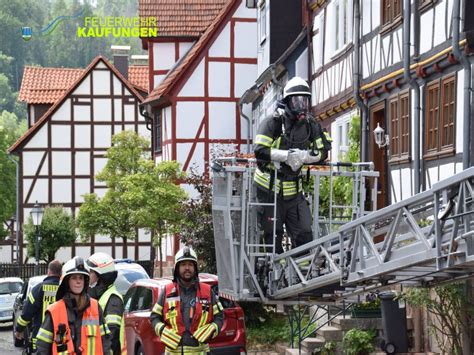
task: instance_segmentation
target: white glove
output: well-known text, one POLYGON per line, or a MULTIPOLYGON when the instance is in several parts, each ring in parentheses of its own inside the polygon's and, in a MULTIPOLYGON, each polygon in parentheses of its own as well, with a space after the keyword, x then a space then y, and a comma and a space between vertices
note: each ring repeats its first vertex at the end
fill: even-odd
POLYGON ((319 150, 315 152, 315 155, 311 155, 310 153, 306 151, 307 154, 304 160, 304 163, 307 164, 316 163, 320 161, 322 156, 321 152, 319 150))
POLYGON ((271 160, 274 162, 286 162, 286 161, 288 157, 289 151, 285 150, 273 149, 271 149, 271 160))
POLYGON ((298 171, 304 163, 307 155, 309 155, 307 151, 302 150, 298 149, 291 149, 288 154, 288 159, 287 157, 286 163, 294 172, 298 171))

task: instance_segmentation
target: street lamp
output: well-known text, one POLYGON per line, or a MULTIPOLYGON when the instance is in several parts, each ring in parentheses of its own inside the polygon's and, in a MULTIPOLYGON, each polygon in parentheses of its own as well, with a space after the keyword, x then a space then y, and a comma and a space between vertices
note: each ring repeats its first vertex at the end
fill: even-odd
POLYGON ((42 221, 44 210, 38 203, 37 200, 33 208, 30 213, 36 233, 35 248, 35 256, 36 260, 35 269, 35 275, 38 276, 39 274, 39 260, 40 256, 39 251, 39 247, 40 235, 39 228, 42 222, 42 221))
POLYGON ((373 130, 375 141, 379 148, 381 148, 389 145, 389 141, 390 139, 388 134, 385 134, 385 130, 381 127, 380 126, 378 122, 377 123, 377 127, 373 130))

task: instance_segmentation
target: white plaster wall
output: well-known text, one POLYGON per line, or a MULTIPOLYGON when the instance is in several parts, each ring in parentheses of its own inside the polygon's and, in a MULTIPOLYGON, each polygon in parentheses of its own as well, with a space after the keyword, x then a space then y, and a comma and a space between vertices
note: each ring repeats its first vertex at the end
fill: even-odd
POLYGON ((241 4, 234 14, 233 17, 234 18, 250 18, 254 19, 256 18, 257 10, 255 9, 250 9, 245 6, 245 0, 242 0, 241 4))
POLYGON ((188 96, 197 97, 204 97, 204 58, 196 68, 193 72, 180 91, 178 95, 182 97, 188 96))
POLYGON ((440 167, 439 174, 439 181, 446 179, 453 176, 455 173, 455 162, 451 163, 444 164, 440 167))
POLYGON ((413 194, 412 187, 413 189, 412 170, 409 168, 404 168, 400 170, 401 176, 401 195, 402 193, 401 199, 406 199, 412 196, 413 194))
POLYGON ((88 74, 82 81, 79 85, 73 92, 74 95, 90 95, 90 74, 88 74))
POLYGON ((12 257, 11 259, 13 245, 3 245, 1 246, 0 247, 0 260, 2 260, 2 262, 7 263, 12 262, 12 257))
MULTIPOLYGON (((149 131, 146 127, 146 125, 140 124, 142 125, 138 125, 138 134, 143 137, 147 139, 147 140, 151 142, 151 131, 149 131)), ((116 130, 116 134, 118 133, 116 130)))
POLYGON ((52 182, 52 198, 55 203, 71 203, 72 201, 71 196, 71 180, 69 179, 53 179, 52 182))
POLYGON ((97 125, 95 126, 94 127, 94 147, 97 148, 107 148, 111 146, 111 137, 112 135, 111 130, 111 126, 107 125, 97 125))
POLYGON ((71 151, 63 152, 54 151, 50 154, 52 154, 52 174, 55 175, 70 175, 71 173, 71 151))
POLYGON ((121 81, 119 80, 117 76, 113 75, 113 94, 116 95, 121 95, 122 93, 122 89, 123 85, 121 81))
POLYGON ((93 83, 94 94, 99 95, 110 95, 111 91, 110 86, 110 72, 108 69, 107 71, 101 70, 94 70, 92 75, 93 83))
MULTIPOLYGON (((35 185, 33 189, 30 197, 28 201, 24 201, 27 203, 34 203, 38 200, 38 203, 48 203, 48 180, 46 179, 37 179, 35 185)), ((24 189, 24 194, 25 198, 28 191, 24 189)))
MULTIPOLYGON (((235 41, 234 50, 234 56, 238 58, 255 58, 257 54, 257 47, 254 45, 249 45, 249 39, 257 38, 257 23, 251 22, 236 22, 234 29, 234 37, 235 41)), ((269 31, 269 27, 267 27, 267 34, 269 31)))
POLYGON ((73 106, 74 114, 74 121, 91 121, 91 106, 87 105, 88 106, 80 105, 75 105, 73 106))
POLYGON ((174 65, 175 61, 175 46, 174 42, 172 43, 153 43, 153 70, 165 70, 170 69, 174 65))
POLYGON ((107 69, 107 66, 101 61, 100 61, 96 64, 95 68, 106 69, 107 69))
MULTIPOLYGON (((98 174, 101 170, 105 167, 107 160, 106 158, 94 158, 94 175, 98 174)), ((97 185, 97 182, 96 183, 97 185)))
POLYGON ((91 126, 89 125, 75 125, 74 130, 74 144, 76 148, 90 148, 91 142, 91 126))
POLYGON ((94 121, 103 121, 110 122, 112 119, 112 109, 111 100, 109 99, 93 99, 94 113, 94 121))
POLYGON ((181 59, 189 50, 195 43, 196 42, 180 42, 179 45, 179 55, 181 59))
POLYGON ((236 104, 231 102, 209 102, 209 139, 236 139, 236 104))
MULTIPOLYGON (((209 70, 209 80, 208 84, 209 88, 209 97, 230 97, 230 63, 214 62, 209 62, 208 66, 209 70)), ((235 79, 238 80, 238 78, 235 79)))
POLYGON ((154 88, 158 87, 164 79, 167 76, 165 75, 154 75, 154 88))
POLYGON ((75 174, 78 175, 89 175, 91 174, 90 167, 90 157, 91 153, 89 152, 76 152, 75 155, 75 174))
POLYGON ((401 28, 397 30, 395 30, 393 35, 394 39, 392 50, 393 55, 391 64, 398 63, 396 62, 401 62, 403 59, 403 33, 401 28))
POLYGON ((120 99, 114 99, 114 118, 115 122, 121 122, 122 120, 122 100, 120 99))
POLYGON ((71 119, 71 99, 66 99, 60 106, 55 113, 51 116, 51 120, 56 121, 70 121, 71 119))
MULTIPOLYGON (((35 175, 41 161, 44 155, 44 152, 32 152, 24 151, 23 154, 22 164, 23 170, 23 175, 35 175)), ((47 161, 47 159, 45 159, 45 164, 47 161)))
POLYGON ((227 23, 222 31, 211 46, 209 50, 209 57, 230 57, 230 23, 227 23))
POLYGON ((25 147, 30 148, 47 148, 48 146, 47 130, 48 130, 49 123, 45 123, 39 130, 37 130, 30 140, 25 146, 25 147))
MULTIPOLYGON (((192 157, 188 166, 190 167, 195 164, 198 172, 202 173, 204 169, 204 159, 203 161, 204 153, 204 143, 197 143, 192 157)), ((177 161, 184 165, 187 159, 191 149, 193 143, 182 143, 177 145, 177 161)))
POLYGON ((84 202, 84 198, 83 195, 86 194, 90 193, 90 179, 75 179, 75 201, 80 203, 84 202))
POLYGON ((70 148, 71 146, 71 127, 66 125, 53 125, 51 128, 51 147, 54 148, 70 148))
MULTIPOLYGON (((204 116, 204 102, 178 102, 176 108, 176 138, 190 138, 194 139, 197 133, 199 127, 204 116)), ((200 137, 204 137, 204 128, 201 133, 200 137)))
POLYGON ((135 120, 135 105, 127 104, 125 105, 124 106, 124 120, 130 122, 134 122, 135 120))

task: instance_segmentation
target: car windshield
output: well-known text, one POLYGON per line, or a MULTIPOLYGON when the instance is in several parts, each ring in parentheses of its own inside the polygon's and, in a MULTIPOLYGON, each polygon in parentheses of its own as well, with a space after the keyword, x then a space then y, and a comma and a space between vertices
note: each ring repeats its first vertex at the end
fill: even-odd
POLYGON ((115 285, 118 291, 123 295, 126 293, 130 285, 135 281, 139 279, 148 279, 149 277, 147 273, 142 270, 138 269, 119 269, 118 275, 116 280, 115 285))
POLYGON ((22 283, 20 282, 2 282, 4 283, 0 283, 0 294, 9 294, 16 293, 20 292, 22 287, 22 283))

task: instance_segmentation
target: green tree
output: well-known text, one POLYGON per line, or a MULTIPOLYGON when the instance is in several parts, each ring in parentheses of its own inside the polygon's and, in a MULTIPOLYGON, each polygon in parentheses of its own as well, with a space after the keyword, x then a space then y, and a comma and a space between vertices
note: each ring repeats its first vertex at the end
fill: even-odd
MULTIPOLYGON (((41 239, 39 244, 40 254, 40 260, 47 262, 52 261, 55 257, 56 253, 61 247, 70 246, 75 242, 76 238, 75 224, 71 215, 61 206, 45 207, 44 215, 41 226, 38 227, 41 239)), ((29 257, 35 257, 36 227, 32 224, 32 220, 30 216, 27 223, 23 226, 24 230, 24 234, 28 242, 27 251, 29 257)))
POLYGON ((124 131, 112 137, 112 145, 107 151, 106 156, 108 160, 103 170, 96 175, 98 181, 105 182, 108 189, 104 197, 100 199, 96 196, 89 194, 84 195, 85 202, 81 206, 77 218, 78 227, 81 232, 81 239, 88 240, 93 235, 97 233, 108 235, 112 238, 121 238, 125 242, 126 239, 132 239, 136 237, 136 232, 137 224, 132 218, 132 210, 130 205, 124 197, 125 187, 123 183, 123 179, 138 172, 142 163, 148 159, 149 155, 149 141, 132 131, 124 131))
MULTIPOLYGON (((150 232, 153 237, 153 244, 159 248, 160 260, 163 260, 162 249, 162 239, 167 235, 171 235, 179 232, 184 221, 184 216, 181 212, 183 204, 187 198, 186 192, 179 186, 179 182, 184 176, 178 163, 174 161, 165 161, 155 165, 153 161, 150 160, 146 161, 141 161, 139 171, 132 175, 127 176, 119 183, 124 185, 123 192, 123 198, 130 207, 132 212, 131 216, 133 221, 138 227, 143 228, 150 232)), ((162 269, 160 263, 160 276, 162 276, 162 269)))
POLYGON ((212 187, 210 179, 203 175, 198 173, 193 168, 185 182, 189 183, 200 194, 194 198, 189 199, 183 206, 184 220, 187 222, 182 226, 181 235, 181 242, 192 245, 198 254, 199 258, 203 261, 202 270, 208 272, 213 273, 217 272, 215 249, 213 230, 212 211, 212 187))
POLYGON ((15 213, 16 207, 16 169, 15 164, 11 161, 7 155, 7 150, 26 129, 26 121, 18 122, 15 114, 5 111, 0 114, 0 191, 0 239, 2 239, 6 236, 6 232, 3 226, 5 221, 12 217, 15 213))

